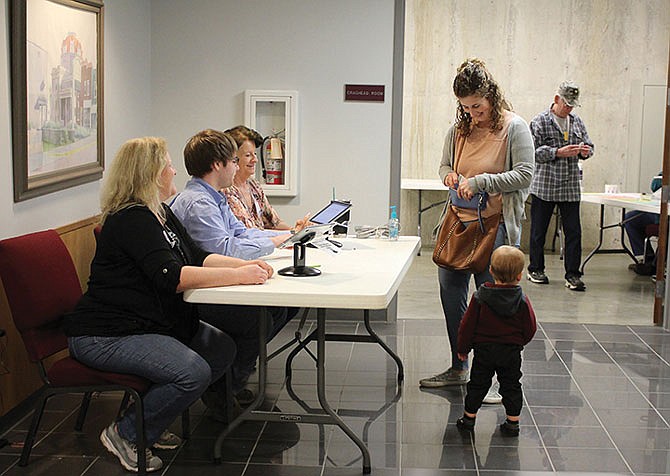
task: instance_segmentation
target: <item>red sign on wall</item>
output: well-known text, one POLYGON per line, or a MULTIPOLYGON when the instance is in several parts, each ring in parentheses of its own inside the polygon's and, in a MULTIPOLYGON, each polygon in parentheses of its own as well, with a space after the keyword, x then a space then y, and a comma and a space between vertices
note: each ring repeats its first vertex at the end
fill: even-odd
POLYGON ((345 101, 363 101, 384 102, 385 86, 383 85, 355 85, 345 84, 345 101))

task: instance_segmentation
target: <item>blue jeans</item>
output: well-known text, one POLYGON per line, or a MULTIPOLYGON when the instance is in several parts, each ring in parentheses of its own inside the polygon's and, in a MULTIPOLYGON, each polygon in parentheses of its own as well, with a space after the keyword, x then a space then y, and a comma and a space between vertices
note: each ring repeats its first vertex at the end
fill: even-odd
MULTIPOLYGON (((438 272, 438 277, 440 288, 440 298, 446 322, 449 341, 451 349, 451 365, 454 369, 463 370, 468 368, 467 361, 460 361, 457 354, 457 347, 458 329, 467 306, 467 301, 470 280, 473 273, 449 270, 439 267, 438 272)), ((493 249, 508 243, 506 226, 500 222, 493 249)), ((477 288, 484 282, 494 282, 488 268, 484 272, 474 274, 475 284, 477 288)), ((518 247, 519 243, 513 245, 518 247)))
POLYGON ((200 304, 198 308, 200 319, 205 322, 224 332, 234 340, 237 351, 232 367, 232 390, 234 395, 243 389, 255 367, 259 349, 258 338, 258 325, 260 318, 268 319, 268 330, 267 341, 269 342, 286 324, 292 318, 298 313, 299 308, 250 306, 242 305, 228 305, 200 304))
MULTIPOLYGON (((68 337, 70 355, 80 362, 93 368, 105 371, 138 375, 154 383, 142 397, 147 448, 155 443, 163 431, 207 389, 210 384, 220 379, 229 368, 234 358, 236 350, 233 340, 224 333, 208 324, 201 322, 198 331, 188 346, 173 337, 155 334, 134 335, 114 337, 88 336, 68 337)), ((119 435, 133 443, 137 440, 134 406, 131 406, 118 423, 119 435)))
POLYGON ((659 214, 647 212, 635 211, 630 211, 625 214, 624 221, 624 228, 629 239, 633 254, 636 256, 645 256, 646 261, 653 261, 655 254, 653 249, 645 249, 644 244, 646 236, 645 230, 647 225, 658 224, 660 218, 659 214))

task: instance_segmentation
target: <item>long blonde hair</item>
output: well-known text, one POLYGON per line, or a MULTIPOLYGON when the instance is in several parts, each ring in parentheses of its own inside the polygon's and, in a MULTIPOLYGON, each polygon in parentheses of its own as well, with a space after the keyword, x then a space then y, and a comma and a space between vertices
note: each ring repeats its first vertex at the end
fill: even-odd
POLYGON ((143 205, 149 208, 162 223, 166 219, 160 198, 160 176, 167 164, 167 146, 164 139, 155 137, 144 137, 129 140, 120 147, 110 168, 101 195, 101 206, 102 216, 101 220, 103 224, 108 216, 130 206, 137 205, 143 205))

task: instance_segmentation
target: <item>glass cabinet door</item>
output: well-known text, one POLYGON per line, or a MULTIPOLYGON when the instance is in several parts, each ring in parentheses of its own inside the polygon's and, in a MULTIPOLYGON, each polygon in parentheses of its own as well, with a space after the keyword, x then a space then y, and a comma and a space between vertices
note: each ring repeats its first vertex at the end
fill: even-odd
POLYGON ((245 90, 245 124, 260 133, 264 139, 263 144, 258 152, 260 165, 257 169, 257 179, 262 185, 267 196, 296 196, 298 179, 297 115, 298 93, 294 91, 262 90, 245 90))

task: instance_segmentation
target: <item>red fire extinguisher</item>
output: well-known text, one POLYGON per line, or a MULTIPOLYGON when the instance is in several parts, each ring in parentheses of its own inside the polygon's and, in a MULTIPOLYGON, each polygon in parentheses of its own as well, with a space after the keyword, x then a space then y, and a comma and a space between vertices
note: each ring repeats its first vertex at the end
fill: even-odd
POLYGON ((282 140, 276 135, 271 135, 264 139, 261 149, 261 161, 262 171, 266 184, 271 185, 284 185, 283 169, 284 151, 284 145, 282 140))

